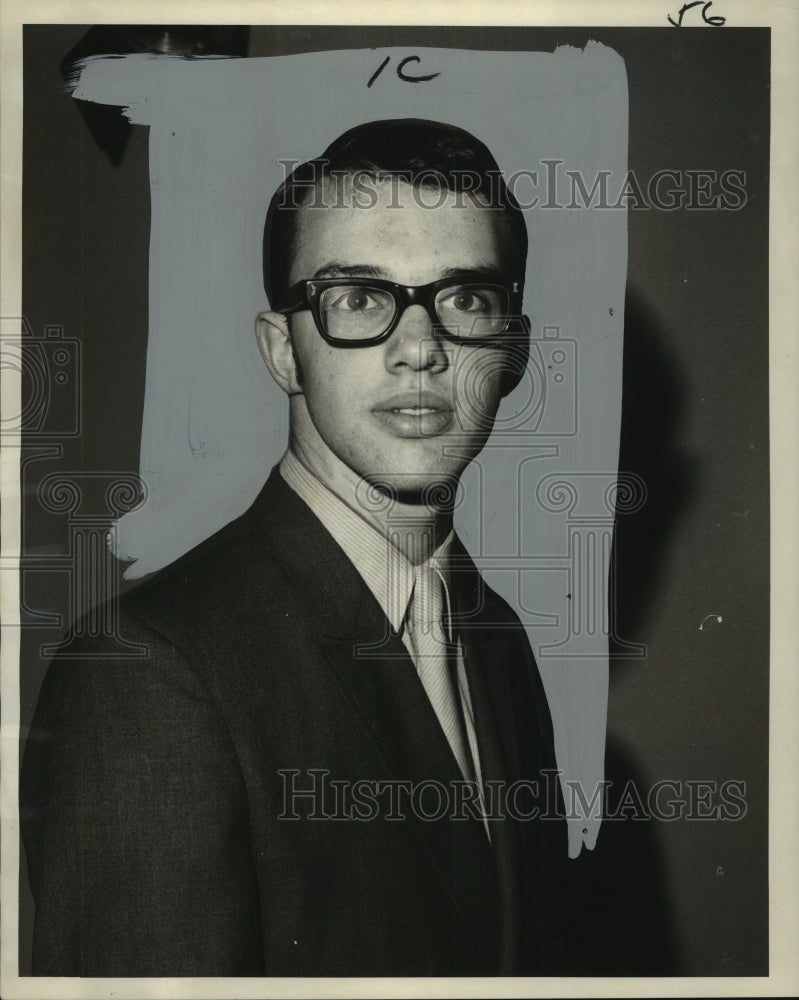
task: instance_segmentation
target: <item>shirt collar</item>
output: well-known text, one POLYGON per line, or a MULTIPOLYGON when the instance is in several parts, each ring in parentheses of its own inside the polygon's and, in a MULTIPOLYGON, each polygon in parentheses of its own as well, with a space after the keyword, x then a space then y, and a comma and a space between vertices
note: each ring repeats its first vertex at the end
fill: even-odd
MULTIPOLYGON (((405 623, 414 583, 414 566, 388 538, 329 489, 288 450, 279 465, 281 476, 308 506, 348 557, 381 607, 395 633, 400 633, 405 623)), ((451 532, 430 557, 430 562, 435 562, 444 577, 446 599, 448 603, 449 556, 455 532, 451 532)))

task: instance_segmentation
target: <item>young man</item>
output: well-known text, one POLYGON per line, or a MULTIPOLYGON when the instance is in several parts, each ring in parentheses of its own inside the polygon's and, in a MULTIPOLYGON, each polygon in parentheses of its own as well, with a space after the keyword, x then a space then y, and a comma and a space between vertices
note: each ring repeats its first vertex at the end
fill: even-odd
POLYGON ((391 121, 362 125, 336 140, 320 158, 300 167, 273 196, 264 236, 265 283, 272 309, 258 317, 257 335, 264 362, 290 399, 290 449, 248 513, 123 602, 124 635, 150 647, 148 661, 56 660, 47 675, 25 760, 22 787, 24 831, 36 908, 34 973, 70 975, 504 975, 563 971, 558 882, 566 854, 565 830, 551 808, 553 756, 549 714, 525 634, 515 614, 485 586, 451 528, 459 477, 487 440, 500 401, 523 372, 527 331, 520 311, 526 252, 526 225, 486 147, 462 130, 428 121, 391 121))

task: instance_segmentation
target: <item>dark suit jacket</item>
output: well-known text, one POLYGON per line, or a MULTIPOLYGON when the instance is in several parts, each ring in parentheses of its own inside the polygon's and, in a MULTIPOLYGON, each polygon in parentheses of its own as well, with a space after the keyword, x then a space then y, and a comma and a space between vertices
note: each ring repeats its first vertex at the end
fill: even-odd
MULTIPOLYGON (((455 762, 406 650, 348 559, 305 505, 275 471, 252 509, 213 539, 123 600, 123 637, 150 646, 147 659, 93 659, 86 643, 80 659, 57 659, 49 668, 26 749, 21 786, 23 832, 36 908, 33 972, 40 975, 487 975, 561 972, 562 938, 557 909, 559 872, 566 859, 565 824, 561 821, 496 820, 490 845, 479 819, 438 817, 432 780, 445 786, 458 777, 455 762), (360 819, 323 818, 349 815, 345 790, 360 780, 383 783, 361 788, 360 819), (432 798, 414 800, 428 818, 414 816, 411 798, 399 795, 399 780, 425 785, 432 798), (316 798, 286 795, 316 787, 316 798), (353 654, 358 644, 372 647, 368 657, 353 654), (364 807, 364 789, 376 792, 364 807)), ((475 714, 484 781, 518 782, 554 766, 549 715, 525 633, 509 607, 487 588, 457 542, 453 588, 475 714)), ((522 794, 514 803, 516 814, 531 808, 522 794)))

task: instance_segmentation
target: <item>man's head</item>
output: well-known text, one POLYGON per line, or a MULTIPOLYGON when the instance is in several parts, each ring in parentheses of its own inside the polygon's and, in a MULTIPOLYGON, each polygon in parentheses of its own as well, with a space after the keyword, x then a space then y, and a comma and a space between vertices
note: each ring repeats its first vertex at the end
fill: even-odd
POLYGON ((346 473, 389 484, 400 493, 413 495, 431 484, 456 479, 486 441, 500 400, 517 382, 526 357, 526 331, 520 316, 527 243, 525 221, 487 148, 463 130, 433 122, 402 120, 363 124, 335 140, 322 156, 298 167, 273 196, 264 230, 264 279, 272 310, 259 317, 258 342, 271 373, 291 397, 292 446, 324 482, 346 473))

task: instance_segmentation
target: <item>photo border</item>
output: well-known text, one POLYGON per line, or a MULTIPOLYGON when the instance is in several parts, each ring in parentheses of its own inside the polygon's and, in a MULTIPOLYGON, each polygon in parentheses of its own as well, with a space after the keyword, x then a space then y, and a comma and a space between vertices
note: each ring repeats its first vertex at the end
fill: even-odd
MULTIPOLYGON (((799 40, 799 6, 795 0, 788 3, 715 0, 713 13, 725 16, 730 26, 772 27, 772 112, 770 183, 770 295, 771 556, 770 827, 769 838, 770 902, 770 975, 766 977, 615 978, 591 979, 352 979, 258 978, 81 980, 52 977, 18 977, 17 929, 19 856, 17 779, 19 763, 19 629, 3 627, 1 688, 2 702, 2 856, 0 860, 0 901, 2 905, 0 995, 10 998, 79 997, 181 997, 529 996, 686 996, 791 995, 799 991, 799 866, 793 833, 799 826, 797 786, 796 717, 799 707, 799 637, 797 603, 799 464, 796 445, 799 435, 797 323, 797 202, 795 172, 798 159, 795 54, 799 40)), ((244 3, 234 0, 223 6, 203 0, 116 4, 80 2, 4 2, 0 24, 0 167, 2 171, 2 207, 0 316, 21 316, 22 23, 172 23, 461 25, 512 24, 587 27, 659 27, 675 31, 666 19, 683 4, 642 0, 602 4, 573 0, 569 3, 440 2, 433 21, 428 3, 404 1, 398 6, 379 9, 363 0, 335 3, 244 3)), ((13 570, 20 545, 19 449, 5 442, 0 455, 2 487, 2 620, 15 616, 19 600, 18 576, 13 570)), ((19 412, 20 380, 3 370, 3 412, 19 412)))

